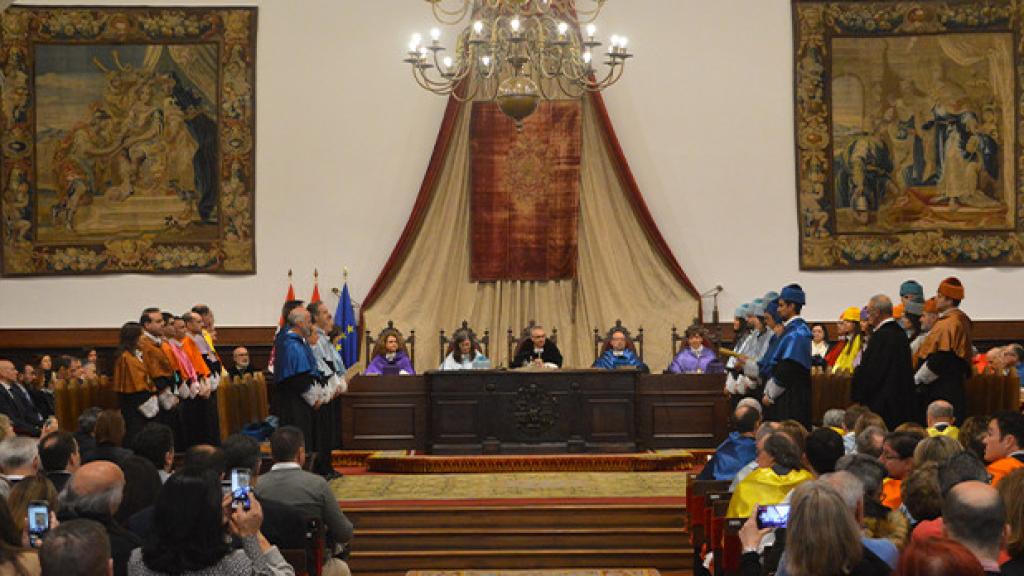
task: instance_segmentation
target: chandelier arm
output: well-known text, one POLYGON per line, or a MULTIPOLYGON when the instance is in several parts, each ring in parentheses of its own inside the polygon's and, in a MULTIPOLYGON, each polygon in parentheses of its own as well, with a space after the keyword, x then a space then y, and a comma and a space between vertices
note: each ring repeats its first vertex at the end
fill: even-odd
POLYGON ((426 78, 422 71, 414 67, 413 70, 413 77, 417 84, 422 88, 436 94, 443 95, 447 93, 447 89, 442 87, 442 85, 433 85, 429 83, 429 79, 426 78))

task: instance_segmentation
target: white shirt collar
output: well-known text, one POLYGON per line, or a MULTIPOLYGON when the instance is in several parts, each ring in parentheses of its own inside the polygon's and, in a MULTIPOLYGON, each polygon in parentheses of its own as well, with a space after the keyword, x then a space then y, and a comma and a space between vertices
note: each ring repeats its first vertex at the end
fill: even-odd
POLYGON ((891 322, 895 322, 897 320, 893 317, 889 317, 879 323, 877 328, 880 328, 887 323, 891 322))
POLYGON ((798 315, 796 315, 783 322, 783 326, 787 326, 792 322, 801 317, 798 315))
POLYGON ((286 470, 297 469, 301 470, 301 466, 295 462, 282 462, 272 464, 271 471, 280 470, 286 470))
POLYGON ((144 336, 148 337, 153 342, 158 345, 161 344, 161 339, 158 337, 154 336, 148 332, 147 331, 143 331, 144 336))

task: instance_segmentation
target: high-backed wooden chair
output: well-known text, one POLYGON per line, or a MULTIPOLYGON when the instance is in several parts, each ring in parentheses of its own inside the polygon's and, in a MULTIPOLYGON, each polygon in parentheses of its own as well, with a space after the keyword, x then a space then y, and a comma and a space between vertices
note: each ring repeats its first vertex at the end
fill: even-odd
MULTIPOLYGON (((509 365, 522 348, 530 339, 532 329, 538 325, 535 320, 530 320, 527 326, 521 330, 518 339, 514 334, 513 328, 509 327, 507 333, 508 361, 509 365)), ((558 329, 553 327, 547 337, 552 343, 557 344, 558 329)))
POLYGON ((486 357, 490 358, 489 341, 489 330, 484 330, 484 337, 478 337, 474 330, 468 326, 468 320, 463 320, 460 327, 454 331, 451 337, 448 337, 443 329, 439 331, 439 364, 444 362, 445 357, 454 350, 454 342, 456 335, 462 332, 467 332, 470 338, 477 350, 483 353, 486 357))
POLYGON ((610 348, 610 340, 612 335, 616 332, 622 332, 626 338, 626 348, 637 354, 640 360, 644 360, 643 344, 644 338, 644 331, 643 327, 639 327, 635 336, 617 319, 615 324, 602 336, 598 328, 594 328, 594 348, 595 352, 594 357, 595 362, 606 351, 610 348))
POLYGON ((386 336, 393 334, 399 339, 399 346, 406 354, 409 358, 411 364, 415 368, 415 330, 410 330, 408 337, 403 337, 401 332, 395 327, 393 320, 388 320, 387 325, 383 330, 381 330, 376 338, 373 337, 370 330, 366 330, 365 335, 365 365, 368 366, 373 358, 374 348, 377 342, 383 341, 386 336))

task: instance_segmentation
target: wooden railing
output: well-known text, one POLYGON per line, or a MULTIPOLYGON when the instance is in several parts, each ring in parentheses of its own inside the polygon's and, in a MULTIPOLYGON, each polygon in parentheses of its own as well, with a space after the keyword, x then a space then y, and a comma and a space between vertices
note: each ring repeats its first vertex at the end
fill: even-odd
MULTIPOLYGON (((262 372, 238 378, 224 378, 218 389, 218 410, 220 418, 221 437, 224 438, 239 431, 248 423, 261 421, 267 417, 269 410, 266 381, 262 372)), ((56 381, 53 388, 56 415, 61 424, 61 428, 73 432, 78 430, 78 416, 87 408, 94 406, 117 409, 120 404, 118 395, 110 389, 109 377, 104 376, 90 380, 56 381)))

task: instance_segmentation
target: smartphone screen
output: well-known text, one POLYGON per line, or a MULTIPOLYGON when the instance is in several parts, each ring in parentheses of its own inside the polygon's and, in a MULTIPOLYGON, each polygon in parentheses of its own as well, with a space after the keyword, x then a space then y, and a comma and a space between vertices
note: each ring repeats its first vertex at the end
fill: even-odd
POLYGON ((251 471, 246 468, 234 468, 231 472, 231 488, 233 493, 237 493, 241 488, 249 488, 251 484, 251 471))
POLYGON ((758 506, 757 511, 757 524, 759 529, 769 528, 771 529, 784 528, 787 526, 790 509, 790 504, 778 504, 776 505, 758 506))
POLYGON ((49 507, 47 502, 43 501, 32 501, 28 508, 28 517, 29 533, 35 535, 42 535, 49 531, 49 507))

